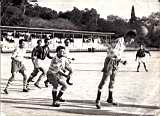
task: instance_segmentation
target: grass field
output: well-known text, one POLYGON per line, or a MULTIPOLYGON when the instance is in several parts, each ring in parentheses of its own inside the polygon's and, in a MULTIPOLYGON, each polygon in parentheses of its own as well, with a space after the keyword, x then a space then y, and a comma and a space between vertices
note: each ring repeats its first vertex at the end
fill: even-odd
MULTIPOLYGON (((68 87, 63 97, 68 101, 61 103, 61 107, 57 108, 51 106, 52 102, 51 92, 52 90, 52 85, 45 89, 43 82, 46 78, 45 77, 41 83, 42 89, 35 88, 32 82, 31 86, 31 90, 27 93, 22 93, 22 76, 18 74, 12 84, 8 89, 9 95, 3 94, 3 90, 7 82, 9 77, 11 76, 10 71, 10 66, 11 60, 10 58, 11 54, 1 54, 1 116, 67 116, 94 115, 98 115, 129 116, 143 116, 141 115, 150 116, 160 116, 160 52, 156 51, 151 51, 151 57, 147 56, 147 66, 150 72, 145 72, 143 66, 140 67, 140 72, 136 72, 137 62, 135 62, 135 56, 136 52, 132 51, 133 52, 125 52, 124 58, 129 62, 126 66, 120 65, 119 71, 116 78, 114 91, 114 95, 115 100, 119 103, 119 106, 114 106, 110 105, 105 102, 107 98, 108 92, 108 80, 106 84, 103 89, 101 98, 102 104, 102 109, 100 110, 96 109, 95 105, 95 101, 97 92, 97 88, 100 81, 102 77, 102 73, 101 71, 106 54, 105 52, 87 53, 71 53, 71 56, 75 58, 75 61, 71 63, 74 70, 72 79, 73 83, 73 86, 68 86, 68 87)), ((26 67, 28 76, 32 72, 33 66, 31 60, 25 60, 26 67)), ((46 70, 50 63, 49 58, 44 61, 46 70)), ((34 80, 38 79, 36 77, 34 80)))

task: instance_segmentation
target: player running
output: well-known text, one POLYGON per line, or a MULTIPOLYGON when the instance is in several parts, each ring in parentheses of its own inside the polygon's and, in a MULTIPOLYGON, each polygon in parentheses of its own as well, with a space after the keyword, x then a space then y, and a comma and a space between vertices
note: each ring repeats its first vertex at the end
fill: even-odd
POLYGON ((11 65, 11 74, 12 74, 8 81, 8 82, 4 90, 4 93, 7 94, 8 94, 8 88, 11 83, 14 79, 17 72, 21 73, 23 77, 23 92, 28 92, 28 90, 26 88, 26 82, 27 78, 25 70, 26 72, 26 69, 24 63, 24 58, 28 58, 27 59, 31 57, 25 56, 26 54, 25 44, 23 39, 20 39, 19 41, 19 45, 14 51, 11 57, 12 60, 11 65))
POLYGON ((62 99, 62 96, 67 87, 66 83, 65 82, 64 77, 69 78, 70 78, 70 77, 72 73, 72 71, 70 67, 68 67, 67 62, 66 64, 67 60, 65 57, 63 57, 65 53, 65 47, 61 46, 58 46, 56 49, 56 54, 57 52, 56 56, 53 57, 51 63, 47 72, 47 78, 50 83, 53 87, 52 92, 53 103, 52 106, 57 107, 58 107, 61 105, 56 102, 59 101, 63 102, 66 100, 62 99), (60 84, 62 86, 57 96, 57 89, 60 84), (64 70, 67 70, 68 72, 68 74, 65 73, 64 70))
POLYGON ((42 71, 40 72, 42 72, 38 79, 34 84, 36 87, 41 88, 39 85, 39 83, 41 80, 44 75, 45 77, 45 71, 43 67, 42 66, 41 67, 39 63, 42 58, 43 49, 41 45, 42 41, 41 40, 37 40, 37 45, 32 51, 31 57, 34 58, 32 60, 33 66, 34 64, 34 69, 30 76, 29 77, 27 81, 27 87, 25 88, 29 89, 29 83, 32 82, 33 82, 33 78, 37 76, 38 72, 42 71))

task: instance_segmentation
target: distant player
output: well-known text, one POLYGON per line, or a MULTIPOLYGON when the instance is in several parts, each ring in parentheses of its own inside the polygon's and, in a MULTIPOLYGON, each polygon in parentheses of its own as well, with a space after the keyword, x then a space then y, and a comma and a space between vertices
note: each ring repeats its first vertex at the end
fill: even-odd
POLYGON ((26 71, 25 73, 26 69, 24 65, 24 58, 30 58, 26 56, 25 57, 26 53, 25 44, 23 39, 20 39, 19 41, 19 45, 14 51, 11 57, 12 60, 11 65, 11 73, 12 75, 9 79, 7 84, 4 90, 5 93, 8 94, 8 88, 11 83, 14 79, 17 72, 21 73, 23 77, 23 92, 28 92, 28 90, 26 88, 26 79, 27 81, 26 71))
POLYGON ((145 61, 146 63, 145 55, 146 57, 145 53, 147 53, 151 56, 150 52, 143 47, 143 45, 140 45, 140 49, 137 51, 136 56, 136 60, 135 58, 136 62, 138 58, 138 61, 137 72, 139 72, 140 64, 142 63, 146 72, 148 72, 148 70, 146 66, 146 65, 145 61))
POLYGON ((27 89, 29 89, 29 87, 28 87, 30 82, 33 82, 33 78, 39 73, 37 72, 42 72, 38 79, 34 84, 36 87, 41 88, 39 85, 39 83, 41 80, 44 75, 45 77, 45 71, 43 67, 44 66, 41 66, 39 62, 40 62, 41 59, 42 61, 42 54, 43 56, 42 52, 43 54, 43 49, 41 45, 42 41, 41 40, 37 40, 37 45, 32 51, 31 56, 33 59, 32 60, 33 66, 34 64, 34 69, 27 81, 27 89))
POLYGON ((52 60, 48 70, 47 73, 47 78, 50 83, 51 85, 52 83, 53 88, 52 92, 53 104, 51 104, 55 107, 59 107, 61 105, 56 102, 59 101, 63 102, 66 100, 62 99, 62 96, 67 87, 66 83, 65 82, 64 77, 69 78, 70 78, 70 77, 72 73, 72 71, 69 67, 68 69, 68 65, 66 65, 67 59, 64 57, 63 57, 65 53, 65 47, 61 46, 58 46, 56 49, 56 54, 57 52, 56 56, 54 56, 52 60), (57 96, 57 90, 59 85, 61 85, 62 86, 57 96), (65 73, 64 70, 67 70, 68 72, 68 74, 65 73))
MULTIPOLYGON (((71 65, 69 64, 71 64, 71 60, 74 61, 75 59, 74 58, 70 58, 70 49, 71 39, 68 38, 64 40, 65 47, 64 45, 65 49, 65 52, 64 57, 68 58, 67 59, 67 63, 68 67, 70 67, 72 71, 71 65)), ((70 78, 68 78, 67 81, 68 84, 70 85, 74 84, 70 82, 70 78)))
POLYGON ((102 68, 103 75, 101 80, 98 86, 98 91, 96 101, 96 105, 97 109, 100 109, 101 107, 100 100, 101 96, 101 92, 104 85, 108 77, 110 78, 109 85, 109 91, 108 95, 107 102, 113 104, 113 105, 117 105, 113 100, 113 95, 112 97, 113 92, 114 82, 115 82, 115 78, 118 68, 118 66, 120 62, 124 64, 125 66, 126 62, 126 61, 121 59, 121 56, 126 46, 127 45, 132 43, 133 42, 136 35, 136 32, 132 31, 128 31, 130 32, 126 33, 124 37, 117 38, 114 43, 116 44, 114 45, 107 44, 108 50, 108 54, 105 60, 103 70, 102 68))

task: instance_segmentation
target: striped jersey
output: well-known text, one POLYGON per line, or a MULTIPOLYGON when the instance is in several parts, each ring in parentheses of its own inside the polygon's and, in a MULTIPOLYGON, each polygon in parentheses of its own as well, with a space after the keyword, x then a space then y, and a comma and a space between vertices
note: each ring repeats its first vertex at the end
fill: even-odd
POLYGON ((47 45, 43 45, 45 46, 42 46, 42 55, 41 59, 43 60, 47 57, 50 59, 52 59, 52 56, 50 56, 50 50, 48 46, 47 45))
POLYGON ((51 61, 51 63, 49 67, 49 71, 51 71, 53 73, 57 73, 61 70, 64 70, 65 68, 66 62, 66 58, 64 57, 59 58, 57 55, 53 57, 51 61))
POLYGON ((37 46, 32 50, 31 57, 35 57, 35 55, 38 59, 42 59, 42 54, 43 50, 41 46, 37 46))

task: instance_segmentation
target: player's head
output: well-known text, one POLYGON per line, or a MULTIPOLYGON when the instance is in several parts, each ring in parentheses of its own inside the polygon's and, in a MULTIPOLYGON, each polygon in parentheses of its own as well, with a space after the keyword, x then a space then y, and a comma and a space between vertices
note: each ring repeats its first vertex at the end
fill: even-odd
POLYGON ((44 39, 44 43, 45 45, 49 45, 49 39, 44 39))
POLYGON ((125 35, 125 39, 124 40, 126 44, 132 44, 130 43, 134 42, 135 38, 137 34, 136 30, 130 30, 132 31, 128 31, 125 35))
POLYGON ((71 41, 69 38, 65 39, 64 42, 65 46, 69 46, 71 41))
POLYGON ((25 44, 23 39, 20 39, 19 42, 19 46, 20 48, 24 48, 25 44))
POLYGON ((41 40, 37 40, 37 45, 39 45, 40 46, 42 42, 41 40))
POLYGON ((63 46, 59 46, 56 48, 57 56, 60 57, 64 56, 65 52, 65 47, 63 46))
POLYGON ((144 45, 142 44, 140 44, 140 49, 143 49, 144 47, 144 45))

